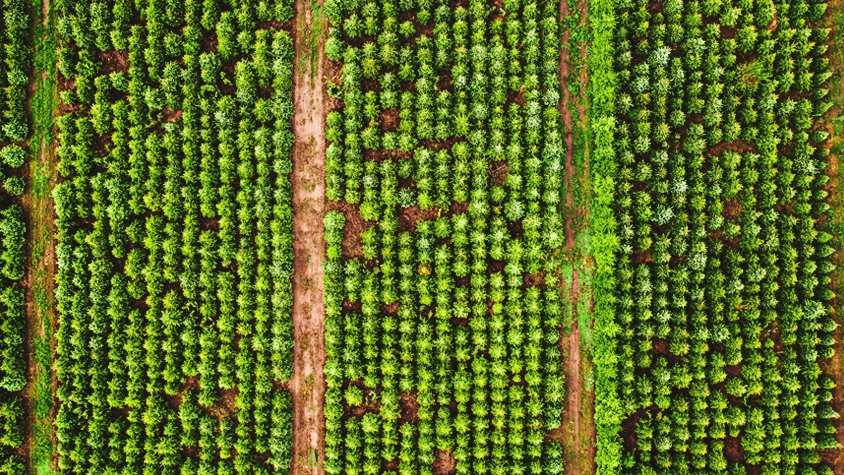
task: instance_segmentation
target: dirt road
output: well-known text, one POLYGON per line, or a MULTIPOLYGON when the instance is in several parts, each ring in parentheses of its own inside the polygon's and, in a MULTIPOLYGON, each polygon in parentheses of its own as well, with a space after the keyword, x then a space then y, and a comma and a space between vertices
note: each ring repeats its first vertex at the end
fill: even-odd
MULTIPOLYGON (((292 174, 294 233, 293 315, 294 333, 294 374, 289 386, 293 395, 295 413, 293 425, 294 433, 292 474, 307 474, 320 475, 324 473, 323 457, 324 431, 323 403, 325 388, 323 369, 325 358, 324 344, 323 265, 324 252, 323 235, 323 220, 325 199, 324 172, 325 142, 323 130, 324 120, 324 90, 322 76, 322 41, 318 40, 318 54, 314 54, 312 27, 316 23, 309 1, 295 0, 297 27, 295 33, 296 65, 304 64, 308 67, 297 67, 294 77, 294 127, 295 139, 292 174)), ((316 38, 323 37, 317 31, 316 38)))

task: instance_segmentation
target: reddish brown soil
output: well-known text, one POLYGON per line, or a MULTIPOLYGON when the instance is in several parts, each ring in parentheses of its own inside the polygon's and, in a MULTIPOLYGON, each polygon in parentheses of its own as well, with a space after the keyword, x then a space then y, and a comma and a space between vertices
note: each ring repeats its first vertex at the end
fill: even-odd
POLYGON ((108 74, 112 72, 128 72, 128 51, 122 50, 112 50, 110 51, 100 52, 97 56, 102 63, 101 70, 101 74, 108 74))
POLYGON ((216 52, 218 40, 216 35, 203 35, 201 42, 201 51, 207 53, 216 52))
MULTIPOLYGON (((220 391, 220 397, 216 403, 211 407, 206 410, 211 415, 217 418, 224 418, 238 412, 235 401, 239 392, 238 388, 236 387, 229 389, 220 391)), ((172 397, 171 403, 180 404, 181 402, 181 397, 172 397)))
POLYGON ((416 228, 416 224, 420 221, 427 221, 434 220, 442 214, 442 209, 437 207, 422 211, 417 205, 411 207, 402 209, 398 216, 400 231, 402 232, 406 231, 415 232, 416 228))
POLYGON ((637 438, 635 430, 639 420, 647 414, 649 409, 647 408, 640 408, 633 414, 628 417, 622 422, 620 435, 625 452, 631 452, 635 450, 637 446, 637 438))
POLYGON ((348 259, 358 258, 363 259, 363 251, 361 233, 371 227, 361 216, 358 207, 341 200, 340 202, 326 202, 325 212, 336 210, 342 212, 345 217, 344 236, 344 240, 342 244, 343 258, 348 259))
POLYGON ((175 111, 169 110, 171 109, 164 108, 161 113, 162 115, 162 122, 167 122, 167 123, 180 121, 182 117, 183 111, 180 109, 175 111))
POLYGON ((731 378, 737 378, 741 376, 741 366, 737 365, 732 365, 730 366, 725 366, 724 369, 727 375, 731 378))
MULTIPOLYGON (((571 332, 566 338, 568 345, 568 358, 566 362, 569 369, 566 383, 569 390, 569 395, 565 412, 572 422, 574 430, 572 444, 576 452, 579 452, 581 445, 580 423, 582 391, 582 384, 580 372, 581 360, 580 335, 578 321, 577 304, 580 293, 578 272, 575 268, 572 275, 571 298, 573 320, 571 326, 571 332)), ((574 470, 570 473, 581 473, 574 470)), ((574 464, 567 464, 571 468, 574 464)))
POLYGON ((754 144, 743 140, 738 140, 734 142, 723 142, 707 149, 707 154, 714 156, 720 156, 726 149, 741 154, 755 151, 756 149, 754 144))
MULTIPOLYGON (((295 109, 293 121, 295 140, 291 181, 293 192, 294 235, 293 312, 294 336, 294 373, 289 385, 293 396, 295 412, 293 423, 293 460, 291 474, 324 475, 323 459, 324 435, 323 409, 325 380, 322 370, 325 359, 324 341, 323 262, 325 253, 323 237, 324 231, 323 219, 325 210, 324 160, 325 154, 324 123, 324 87, 322 77, 322 43, 315 68, 298 68, 294 78, 294 99, 295 109), (314 80, 307 75, 312 70, 316 71, 314 80), (316 465, 310 463, 312 455, 317 461, 316 465)), ((297 64, 308 61, 309 53, 308 39, 301 36, 298 30, 293 32, 297 64)), ((312 12, 308 2, 297 0, 294 5, 297 17, 304 18, 307 28, 312 24, 312 12)))
POLYGON ((723 214, 726 219, 733 220, 738 220, 741 210, 739 203, 733 200, 725 200, 723 214))
POLYGON ((399 111, 396 109, 387 109, 382 112, 380 116, 380 123, 382 131, 392 131, 397 129, 399 122, 399 111))
POLYGON ((743 463, 744 461, 743 449, 738 438, 731 437, 727 436, 725 440, 724 453, 725 457, 729 463, 743 463))
POLYGON ((652 254, 650 250, 643 252, 634 252, 632 258, 632 262, 635 264, 640 264, 648 262, 652 262, 652 254))
POLYGON ((657 338, 653 340, 653 348, 652 350, 655 355, 662 356, 669 356, 669 342, 664 339, 657 338))
POLYGON ((456 473, 456 461, 452 452, 437 449, 436 458, 433 465, 433 475, 450 475, 456 473))
POLYGON ((418 421, 418 416, 417 414, 419 407, 416 394, 412 393, 401 393, 400 400, 401 421, 418 421))

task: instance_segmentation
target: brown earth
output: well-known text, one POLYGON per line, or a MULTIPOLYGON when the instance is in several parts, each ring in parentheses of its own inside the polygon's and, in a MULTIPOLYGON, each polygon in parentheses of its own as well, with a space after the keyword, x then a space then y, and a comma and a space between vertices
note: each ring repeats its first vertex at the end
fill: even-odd
POLYGON ((401 209, 398 215, 400 232, 415 232, 418 221, 431 221, 443 215, 443 208, 435 207, 423 211, 416 205, 411 207, 401 209))
POLYGON ((113 50, 109 51, 100 51, 97 56, 102 63, 100 74, 109 74, 113 72, 128 72, 129 64, 128 58, 129 52, 125 50, 113 50))
MULTIPOLYGON (((572 306, 573 314, 570 333, 562 338, 561 344, 564 355, 564 362, 565 383, 568 390, 568 397, 563 410, 561 426, 566 449, 565 456, 566 475, 580 474, 569 461, 569 455, 574 453, 580 445, 579 416, 580 387, 579 382, 579 361, 580 349, 576 315, 577 271, 573 270, 570 301, 565 303, 572 306), (571 426, 571 433, 566 429, 571 426)), ((566 150, 564 183, 565 189, 565 216, 566 250, 571 251, 574 247, 574 232, 572 227, 574 199, 571 182, 574 176, 573 159, 573 124, 570 107, 571 95, 567 85, 570 74, 569 53, 566 48, 560 48, 560 73, 559 82, 564 96, 559 108, 563 121, 565 146, 566 150)), ((560 1, 560 19, 569 17, 568 1, 560 1)), ((567 30, 562 39, 563 44, 568 44, 572 35, 567 30)))
POLYGON ((436 456, 433 466, 433 475, 450 475, 456 473, 456 461, 452 451, 445 451, 437 449, 436 456))
MULTIPOLYGON (((572 275, 571 293, 572 317, 571 331, 566 339, 568 344, 568 356, 566 363, 569 369, 566 382, 569 389, 569 395, 565 411, 573 425, 573 438, 572 442, 575 452, 579 452, 581 446, 580 423, 580 411, 582 395, 582 387, 580 373, 581 356, 580 339, 580 334, 578 322, 577 304, 580 293, 578 270, 574 269, 572 275)), ((572 473, 580 474, 573 464, 566 464, 568 473, 568 467, 572 467, 572 473)))
POLYGON ((366 222, 361 215, 358 207, 344 201, 334 202, 330 201, 326 203, 325 212, 337 210, 345 215, 344 238, 342 245, 342 257, 345 259, 353 259, 355 258, 364 259, 362 238, 361 234, 373 225, 366 222))
POLYGON ((730 463, 734 463, 739 464, 743 463, 744 459, 743 449, 738 438, 728 436, 725 440, 724 453, 726 460, 730 463))
MULTIPOLYGON (((315 55, 317 64, 307 68, 297 68, 294 77, 294 98, 295 110, 293 120, 295 138, 292 175, 294 233, 293 314, 294 336, 294 373, 289 385, 294 402, 292 474, 323 474, 324 421, 323 412, 325 378, 322 369, 325 361, 323 284, 324 234, 325 191, 324 174, 325 147, 324 128, 324 85, 322 75, 322 44, 325 31, 319 33, 319 54, 315 55)), ((297 18, 304 19, 303 28, 294 30, 294 42, 296 53, 296 64, 308 64, 311 60, 308 33, 315 20, 311 4, 302 0, 296 0, 294 5, 297 18)))
POLYGON ((752 152, 756 150, 755 144, 742 140, 737 140, 733 142, 722 142, 716 145, 707 148, 707 154, 711 156, 720 156, 727 150, 741 154, 752 152))
MULTIPOLYGON (((574 202, 573 192, 570 184, 574 175, 573 160, 573 139, 572 118, 569 106, 571 99, 571 94, 567 86, 567 82, 570 74, 568 61, 570 53, 564 48, 560 48, 560 83, 563 94, 563 99, 559 107, 562 118, 565 134, 565 141, 566 153, 564 183, 566 194, 565 198, 566 216, 565 227, 568 251, 574 248, 574 233, 572 227, 572 209, 574 202)), ((569 15, 567 1, 560 1, 560 17, 566 19, 569 15)), ((566 31, 561 42, 566 45, 570 40, 571 33, 566 31)))
POLYGON ((409 421, 418 422, 418 414, 419 404, 417 400, 417 394, 413 393, 406 393, 402 392, 400 398, 401 421, 405 422, 409 421))
POLYGON ((173 111, 169 109, 165 108, 161 112, 161 121, 166 123, 177 122, 182 119, 183 111, 181 109, 173 111))

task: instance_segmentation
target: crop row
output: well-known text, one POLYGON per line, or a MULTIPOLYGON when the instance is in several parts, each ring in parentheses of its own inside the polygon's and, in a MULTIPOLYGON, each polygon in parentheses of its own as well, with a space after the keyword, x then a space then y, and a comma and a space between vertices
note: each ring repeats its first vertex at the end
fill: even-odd
POLYGON ((28 45, 29 23, 29 13, 27 3, 23 0, 3 0, 2 5, 2 19, 0 19, 0 39, 3 47, 0 51, 0 73, 0 110, 3 120, 0 130, 0 143, 11 141, 23 141, 27 138, 29 131, 26 113, 26 87, 28 83, 30 62, 30 50, 28 45))
POLYGON ((560 119, 558 2, 506 1, 500 10, 481 0, 456 8, 444 2, 389 0, 383 2, 329 1, 324 6, 333 23, 326 46, 328 58, 342 62, 341 109, 327 116, 326 193, 334 209, 325 218, 328 259, 325 266, 326 337, 326 471, 331 474, 428 473, 454 462, 456 473, 562 473, 562 446, 545 435, 560 426, 564 389, 559 345, 562 305, 552 257, 564 242, 563 222, 559 211, 564 153, 560 119))
POLYGON ((292 226, 291 191, 293 42, 288 32, 273 25, 292 17, 291 2, 147 1, 143 2, 56 1, 59 12, 58 29, 62 39, 58 68, 67 85, 61 93, 59 182, 54 190, 58 229, 56 295, 60 312, 56 364, 60 405, 56 421, 60 470, 69 473, 142 473, 146 474, 239 473, 287 473, 290 461, 292 408, 291 395, 278 385, 292 374, 292 226))
POLYGON ((591 15, 596 33, 593 68, 596 144, 594 166, 596 257, 596 330, 598 466, 603 473, 685 473, 696 471, 779 474, 830 474, 833 469, 821 462, 823 450, 839 448, 831 403, 834 381, 822 370, 834 351, 830 282, 832 237, 818 228, 826 212, 828 135, 817 119, 832 105, 825 100, 829 75, 826 55, 828 30, 820 27, 827 3, 726 0, 593 2, 591 15))
POLYGON ((29 12, 26 2, 19 0, 4 0, 1 5, 0 30, 0 177, 4 192, 0 194, 0 473, 23 473, 24 461, 17 453, 24 442, 26 429, 26 417, 21 393, 26 383, 26 363, 24 351, 25 325, 25 312, 24 291, 19 281, 24 277, 26 226, 22 208, 16 197, 24 194, 25 182, 19 171, 26 161, 27 153, 23 145, 29 134, 25 108, 30 57, 28 44, 29 12))

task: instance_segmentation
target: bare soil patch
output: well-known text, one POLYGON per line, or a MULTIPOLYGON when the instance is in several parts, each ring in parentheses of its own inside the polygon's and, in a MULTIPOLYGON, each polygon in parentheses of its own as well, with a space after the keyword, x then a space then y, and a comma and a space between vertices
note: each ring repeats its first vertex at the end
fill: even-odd
POLYGON ((666 339, 656 338, 653 341, 653 345, 652 349, 653 353, 659 356, 668 356, 670 352, 669 343, 666 339))
POLYGON ((416 231, 416 226, 419 221, 430 221, 436 219, 441 215, 443 210, 441 208, 435 207, 426 210, 422 210, 417 206, 415 205, 411 207, 402 209, 398 216, 400 229, 401 232, 407 231, 414 232, 416 231))
MULTIPOLYGON (((580 293, 578 272, 575 268, 572 275, 571 294, 571 300, 573 319, 571 326, 571 331, 564 339, 564 344, 568 344, 568 357, 565 362, 568 369, 566 382, 569 389, 567 403, 563 413, 564 423, 570 419, 573 429, 571 444, 576 452, 580 451, 581 443, 580 424, 582 391, 583 387, 580 371, 581 361, 580 334, 578 322, 577 307, 578 298, 580 293)), ((573 464, 566 464, 567 473, 573 473, 580 474, 573 464)))
POLYGON ((179 121, 182 117, 183 112, 181 109, 173 111, 169 109, 165 108, 161 111, 161 118, 162 122, 170 123, 179 121))
POLYGON ((433 475, 450 475, 456 473, 456 461, 452 451, 445 451, 437 449, 437 451, 435 460, 433 466, 433 475))
POLYGON ((648 408, 640 408, 633 414, 629 416, 622 422, 620 435, 625 452, 631 452, 635 450, 637 446, 637 438, 635 430, 640 419, 648 413, 648 408))
MULTIPOLYGON (((293 398, 294 409, 293 432, 293 459, 291 474, 323 474, 324 421, 323 412, 325 381, 323 370, 325 360, 323 283, 325 190, 324 85, 322 74, 322 37, 320 33, 319 50, 314 67, 296 69, 294 76, 294 111, 293 123, 295 138, 292 175, 294 234, 293 312, 294 338, 294 373, 289 385, 293 398), (313 70, 315 77, 308 77, 313 70)), ((297 64, 311 62, 309 39, 297 29, 293 32, 297 64)), ((308 31, 315 20, 309 2, 297 0, 294 6, 297 18, 303 18, 308 31)))
POLYGON ((732 151, 741 154, 755 151, 756 149, 754 144, 743 140, 739 140, 732 142, 723 142, 711 147, 707 151, 708 155, 715 156, 719 156, 726 150, 732 151))
POLYGON ((725 457, 729 463, 743 463, 744 461, 743 449, 740 442, 741 441, 737 438, 727 436, 725 440, 724 453, 725 457))
POLYGON ((741 206, 737 201, 733 200, 725 200, 724 205, 723 216, 727 219, 734 221, 738 219, 741 212, 741 206))
POLYGON ((406 393, 402 392, 400 398, 401 422, 412 421, 418 421, 418 410, 420 406, 417 400, 417 395, 414 393, 406 393))
POLYGON ((98 53, 97 57, 102 63, 101 70, 101 74, 109 74, 113 72, 128 72, 129 63, 128 62, 128 50, 113 50, 111 51, 106 51, 98 53))
POLYGON ((361 234, 372 226, 366 222, 360 214, 358 207, 341 200, 340 202, 327 202, 325 212, 337 210, 343 213, 345 218, 344 235, 344 239, 342 243, 342 255, 344 259, 364 258, 361 234))
POLYGON ((393 131, 397 129, 399 122, 399 113, 398 109, 385 109, 380 115, 380 125, 382 131, 393 131))

